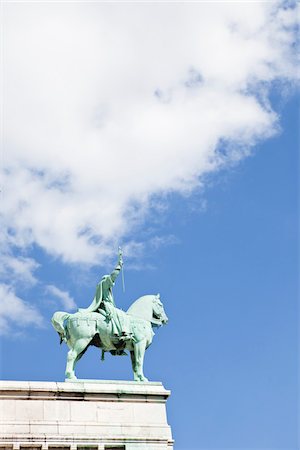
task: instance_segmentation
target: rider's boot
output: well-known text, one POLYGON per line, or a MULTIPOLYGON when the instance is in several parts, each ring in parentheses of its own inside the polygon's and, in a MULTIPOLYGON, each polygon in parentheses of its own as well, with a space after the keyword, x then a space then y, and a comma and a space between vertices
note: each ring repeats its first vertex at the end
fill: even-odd
POLYGON ((133 336, 132 333, 124 332, 122 332, 122 333, 119 337, 120 340, 123 341, 131 340, 133 336))

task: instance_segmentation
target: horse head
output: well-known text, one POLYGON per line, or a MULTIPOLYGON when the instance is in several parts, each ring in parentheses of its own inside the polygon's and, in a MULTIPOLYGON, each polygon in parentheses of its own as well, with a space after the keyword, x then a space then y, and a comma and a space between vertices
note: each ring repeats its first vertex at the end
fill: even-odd
POLYGON ((167 324, 168 320, 168 318, 164 310, 163 304, 162 303, 160 299, 160 294, 157 294, 157 295, 153 297, 152 306, 152 318, 151 322, 155 325, 162 325, 167 324))
POLYGON ((156 326, 160 326, 167 323, 168 319, 166 314, 162 303, 160 299, 160 295, 159 294, 155 295, 146 295, 140 298, 133 303, 127 312, 129 315, 141 318, 150 322, 156 326))

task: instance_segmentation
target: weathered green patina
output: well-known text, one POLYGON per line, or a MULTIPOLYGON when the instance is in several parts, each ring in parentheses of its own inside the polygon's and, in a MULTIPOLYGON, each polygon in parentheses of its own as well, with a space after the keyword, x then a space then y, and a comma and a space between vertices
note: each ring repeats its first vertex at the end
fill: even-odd
POLYGON ((80 309, 74 314, 63 312, 55 312, 52 318, 52 324, 60 336, 61 342, 65 342, 69 348, 65 375, 67 379, 76 379, 74 370, 77 362, 91 344, 102 349, 102 359, 104 359, 104 353, 108 351, 114 355, 126 355, 125 350, 130 351, 133 372, 135 381, 147 381, 143 373, 143 363, 145 350, 151 345, 154 333, 151 327, 160 326, 167 323, 168 319, 159 295, 146 295, 136 300, 126 312, 115 307, 112 288, 123 264, 122 253, 119 251, 119 261, 111 274, 103 276, 97 286, 94 298, 90 306, 84 309, 80 309))

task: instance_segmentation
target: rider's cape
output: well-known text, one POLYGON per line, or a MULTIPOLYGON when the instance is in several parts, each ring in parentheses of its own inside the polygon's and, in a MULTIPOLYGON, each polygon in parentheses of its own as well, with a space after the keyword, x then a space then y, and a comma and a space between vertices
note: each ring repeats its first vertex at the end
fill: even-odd
MULTIPOLYGON (((98 310, 100 306, 103 299, 102 298, 103 283, 111 276, 108 275, 106 276, 104 276, 100 283, 98 283, 96 290, 96 292, 93 300, 91 304, 88 308, 79 308, 78 311, 81 312, 94 312, 98 310)), ((111 283, 111 287, 113 285, 112 281, 111 283)), ((108 288, 111 289, 111 288, 112 287, 108 288)))

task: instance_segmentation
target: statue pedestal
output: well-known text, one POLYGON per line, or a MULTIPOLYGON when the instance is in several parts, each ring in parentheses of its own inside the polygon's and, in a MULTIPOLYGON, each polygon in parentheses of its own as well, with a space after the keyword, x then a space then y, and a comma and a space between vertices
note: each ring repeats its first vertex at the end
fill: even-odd
POLYGON ((79 380, 74 382, 44 382, 0 381, 0 388, 0 428, 0 448, 7 450, 62 450, 173 450, 173 443, 170 427, 167 422, 166 411, 166 401, 170 393, 158 382, 138 382, 117 381, 79 380))

